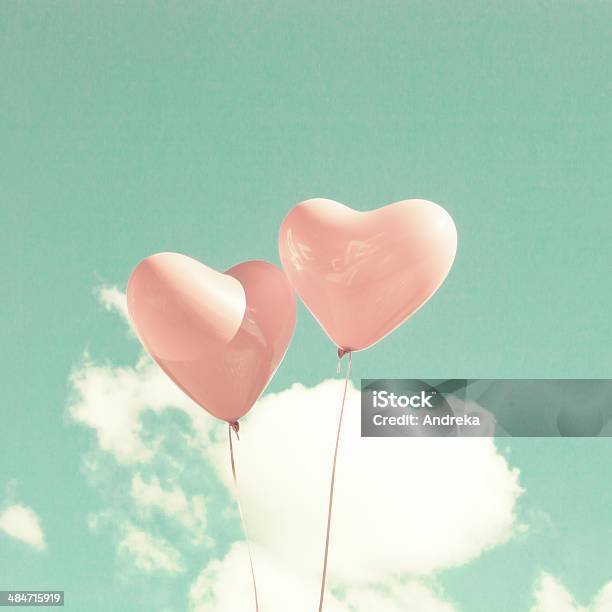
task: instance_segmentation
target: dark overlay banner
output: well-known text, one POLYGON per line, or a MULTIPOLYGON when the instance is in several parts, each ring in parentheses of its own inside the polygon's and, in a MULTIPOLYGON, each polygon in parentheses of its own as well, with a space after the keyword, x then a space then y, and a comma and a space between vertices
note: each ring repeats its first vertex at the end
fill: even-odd
POLYGON ((472 437, 495 436, 530 437, 612 437, 612 380, 604 379, 446 379, 417 380, 409 379, 361 379, 361 437, 472 437))

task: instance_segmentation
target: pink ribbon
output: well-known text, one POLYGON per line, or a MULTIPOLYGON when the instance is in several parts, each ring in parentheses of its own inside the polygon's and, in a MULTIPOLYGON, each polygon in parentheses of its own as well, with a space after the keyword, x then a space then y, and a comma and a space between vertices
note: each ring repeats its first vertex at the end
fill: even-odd
POLYGON ((338 425, 332 468, 329 498, 327 526, 321 586, 319 608, 319 612, 322 612, 325 592, 329 548, 331 524, 333 504, 335 477, 337 458, 345 404, 347 390, 351 365, 352 353, 339 348, 338 351, 338 374, 340 370, 340 361, 345 354, 348 354, 348 362, 338 425))
POLYGON ((252 552, 246 524, 240 498, 235 462, 232 437, 232 430, 236 436, 237 440, 240 440, 239 435, 239 424, 237 420, 229 424, 228 432, 231 463, 236 500, 241 521, 243 531, 247 545, 249 559, 253 585, 255 602, 255 606, 256 612, 259 612, 258 596, 252 552))

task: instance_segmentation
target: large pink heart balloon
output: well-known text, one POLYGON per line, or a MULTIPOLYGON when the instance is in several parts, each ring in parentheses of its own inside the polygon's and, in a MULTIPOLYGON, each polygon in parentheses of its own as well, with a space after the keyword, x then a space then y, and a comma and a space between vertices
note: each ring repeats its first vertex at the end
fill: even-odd
POLYGON ((450 269, 456 253, 457 236, 452 217, 441 207, 426 200, 405 200, 369 212, 359 212, 335 201, 324 199, 311 199, 299 204, 290 211, 280 228, 279 243, 280 258, 290 283, 333 342, 344 351, 357 351, 369 347, 391 332, 423 305, 441 285, 450 269))
POLYGON ((127 298, 130 317, 138 334, 146 349, 173 381, 196 402, 216 417, 232 423, 248 412, 268 383, 282 360, 289 344, 295 324, 295 302, 290 286, 281 270, 264 261, 247 261, 234 266, 225 273, 220 273, 189 257, 174 253, 160 253, 145 259, 134 270, 128 283, 127 298))

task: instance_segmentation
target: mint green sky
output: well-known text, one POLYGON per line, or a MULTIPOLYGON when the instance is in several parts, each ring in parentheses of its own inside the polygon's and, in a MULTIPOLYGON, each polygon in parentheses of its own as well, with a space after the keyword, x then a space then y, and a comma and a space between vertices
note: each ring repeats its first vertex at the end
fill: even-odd
MULTIPOLYGON (((116 318, 104 312, 92 293, 102 282, 124 286, 133 266, 144 256, 164 249, 187 253, 221 270, 243 259, 263 258, 278 263, 275 235, 289 207, 311 196, 329 197, 363 210, 413 196, 440 202, 455 218, 460 239, 456 266, 438 295, 408 323, 372 350, 356 355, 354 377, 509 378, 610 377, 612 175, 610 171, 612 14, 611 2, 311 2, 5 2, 0 3, 0 385, 0 502, 12 495, 40 513, 50 547, 41 555, 0 535, 0 588, 60 588, 69 592, 73 610, 108 610, 105 592, 120 594, 126 610, 137 609, 143 584, 118 580, 112 543, 87 531, 85 516, 100 507, 99 496, 80 472, 81 455, 91 446, 91 435, 67 419, 68 375, 87 348, 95 359, 130 364, 139 351, 116 318)), ((463 611, 527 611, 533 582, 541 568, 553 573, 585 604, 612 575, 611 444, 606 440, 503 440, 527 493, 520 503, 520 520, 536 525, 530 533, 440 577, 440 582, 463 611)), ((311 317, 301 307, 294 342, 270 389, 278 390, 297 380, 310 386, 335 373, 334 351, 311 317)), ((181 602, 188 580, 176 597, 181 602)))

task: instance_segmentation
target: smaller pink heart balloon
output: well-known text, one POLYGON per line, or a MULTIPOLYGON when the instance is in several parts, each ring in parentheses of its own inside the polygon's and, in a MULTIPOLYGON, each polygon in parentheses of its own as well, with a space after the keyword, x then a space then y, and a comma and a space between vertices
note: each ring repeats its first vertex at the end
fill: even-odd
POLYGON ((405 200, 369 212, 359 212, 335 201, 324 199, 311 199, 297 205, 289 212, 281 226, 279 237, 280 258, 290 283, 330 338, 342 351, 357 351, 369 347, 387 335, 418 310, 433 294, 443 282, 453 264, 457 243, 456 228, 450 215, 441 206, 425 200, 405 200))
POLYGON ((292 291, 282 271, 266 261, 247 261, 234 266, 225 273, 220 273, 189 257, 175 253, 159 253, 144 260, 134 269, 128 284, 127 297, 129 314, 138 335, 146 349, 165 372, 186 394, 217 418, 233 423, 248 412, 267 385, 283 358, 289 344, 295 324, 296 308, 292 291))

